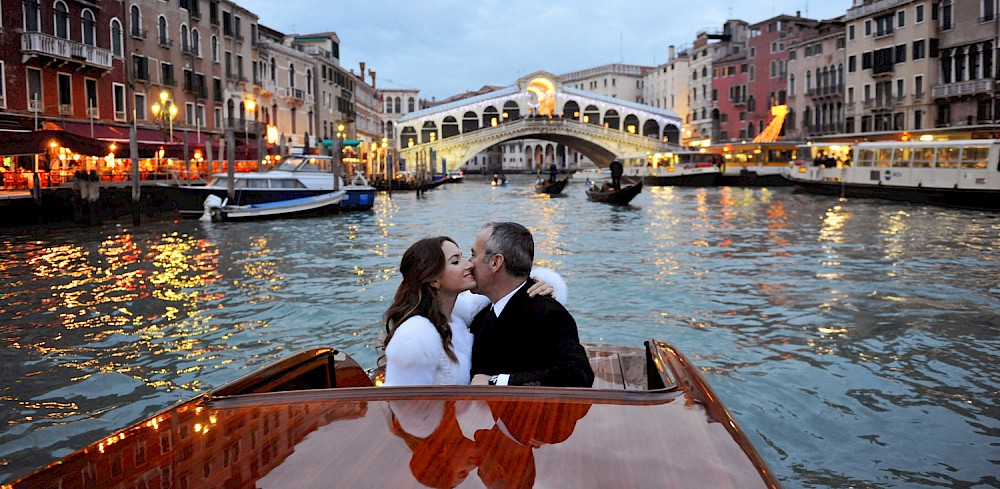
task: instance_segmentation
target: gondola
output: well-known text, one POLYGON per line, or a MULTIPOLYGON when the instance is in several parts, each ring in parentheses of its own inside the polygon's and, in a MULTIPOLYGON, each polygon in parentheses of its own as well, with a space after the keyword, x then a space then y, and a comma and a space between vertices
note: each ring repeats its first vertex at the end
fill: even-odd
POLYGON ((607 203, 615 205, 627 205, 636 196, 641 192, 643 185, 641 181, 637 184, 625 187, 620 190, 616 191, 608 184, 604 184, 600 186, 596 184, 591 185, 586 192, 589 199, 593 201, 607 203))
POLYGON ((535 193, 554 195, 559 194, 563 191, 569 181, 569 177, 564 178, 566 179, 555 181, 555 182, 547 180, 538 182, 535 183, 534 188, 535 193))

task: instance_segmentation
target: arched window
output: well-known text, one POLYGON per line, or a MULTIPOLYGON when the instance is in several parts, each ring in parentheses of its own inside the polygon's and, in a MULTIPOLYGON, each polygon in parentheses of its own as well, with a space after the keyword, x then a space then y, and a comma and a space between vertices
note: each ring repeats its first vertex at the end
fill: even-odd
POLYGON ((189 33, 187 25, 182 24, 180 30, 181 47, 183 52, 190 52, 189 33))
POLYGON ((142 35, 141 13, 139 7, 136 5, 132 5, 130 11, 130 32, 132 36, 137 37, 141 37, 142 35))
POLYGON ((394 108, 396 113, 401 113, 401 98, 399 97, 395 97, 394 102, 394 108))
POLYGON ((37 1, 25 1, 23 4, 23 24, 25 32, 38 32, 40 29, 40 9, 39 3, 37 1))
POLYGON ((385 102, 385 112, 387 113, 391 113, 393 112, 392 107, 393 109, 392 98, 387 98, 385 102))
POLYGON ((415 99, 411 96, 408 100, 408 113, 410 112, 414 112, 415 110, 415 99))
POLYGON ((66 4, 61 1, 57 1, 54 5, 54 21, 53 32, 56 37, 64 39, 69 39, 69 26, 68 19, 69 13, 66 4))
POLYGON ((210 43, 211 55, 213 62, 219 63, 218 39, 216 35, 212 35, 210 39, 210 43))
POLYGON ((122 25, 118 19, 112 19, 110 24, 111 42, 112 54, 117 57, 123 57, 123 36, 122 25))
POLYGON ((167 45, 169 40, 167 29, 167 22, 165 16, 160 16, 157 21, 158 29, 158 37, 160 45, 167 45))
POLYGON ((272 57, 270 60, 270 78, 272 82, 276 82, 276 62, 275 58, 272 57))
POLYGON ((84 9, 81 14, 81 20, 82 26, 81 30, 82 34, 82 42, 87 45, 92 46, 96 46, 96 39, 95 30, 96 24, 94 14, 88 9, 84 9))
POLYGON ((191 32, 191 52, 196 56, 200 58, 201 57, 200 46, 200 35, 198 30, 192 27, 191 32))

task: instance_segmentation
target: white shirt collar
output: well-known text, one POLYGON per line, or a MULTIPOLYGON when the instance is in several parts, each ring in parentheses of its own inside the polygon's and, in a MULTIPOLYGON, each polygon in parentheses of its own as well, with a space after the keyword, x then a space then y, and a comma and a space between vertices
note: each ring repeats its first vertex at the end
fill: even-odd
POLYGON ((493 311, 496 317, 499 317, 506 305, 516 292, 522 288, 527 281, 525 281, 516 288, 511 292, 502 298, 493 305, 493 311))

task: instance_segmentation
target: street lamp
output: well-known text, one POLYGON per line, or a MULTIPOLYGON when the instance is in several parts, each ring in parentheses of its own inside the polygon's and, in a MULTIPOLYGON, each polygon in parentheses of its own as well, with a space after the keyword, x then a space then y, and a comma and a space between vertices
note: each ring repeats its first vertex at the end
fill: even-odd
POLYGON ((249 99, 245 101, 245 107, 248 113, 245 119, 245 132, 244 137, 245 149, 245 153, 246 159, 249 159, 249 149, 248 128, 251 117, 255 110, 256 105, 254 99, 249 99))
POLYGON ((168 129, 170 141, 172 139, 173 121, 176 117, 178 111, 177 107, 166 90, 162 90, 159 95, 159 102, 152 105, 151 109, 154 117, 160 126, 164 136, 164 142, 168 142, 168 129))

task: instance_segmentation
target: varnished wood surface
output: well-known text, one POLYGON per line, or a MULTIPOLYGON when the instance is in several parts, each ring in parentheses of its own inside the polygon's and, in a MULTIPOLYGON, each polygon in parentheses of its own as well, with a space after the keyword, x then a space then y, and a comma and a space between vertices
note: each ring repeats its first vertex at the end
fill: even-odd
MULTIPOLYGON (((778 486, 725 410, 685 359, 666 345, 655 342, 653 359, 673 371, 668 377, 682 387, 642 392, 636 379, 646 378, 644 349, 587 348, 601 367, 606 389, 470 386, 407 387, 349 387, 216 397, 203 396, 108 437, 46 469, 13 484, 14 488, 43 487, 81 488, 86 487, 326 488, 333 487, 601 487, 765 488, 778 486)), ((361 369, 351 362, 335 362, 336 382, 355 377, 361 369)), ((289 362, 287 368, 303 370, 303 362, 289 362)))

